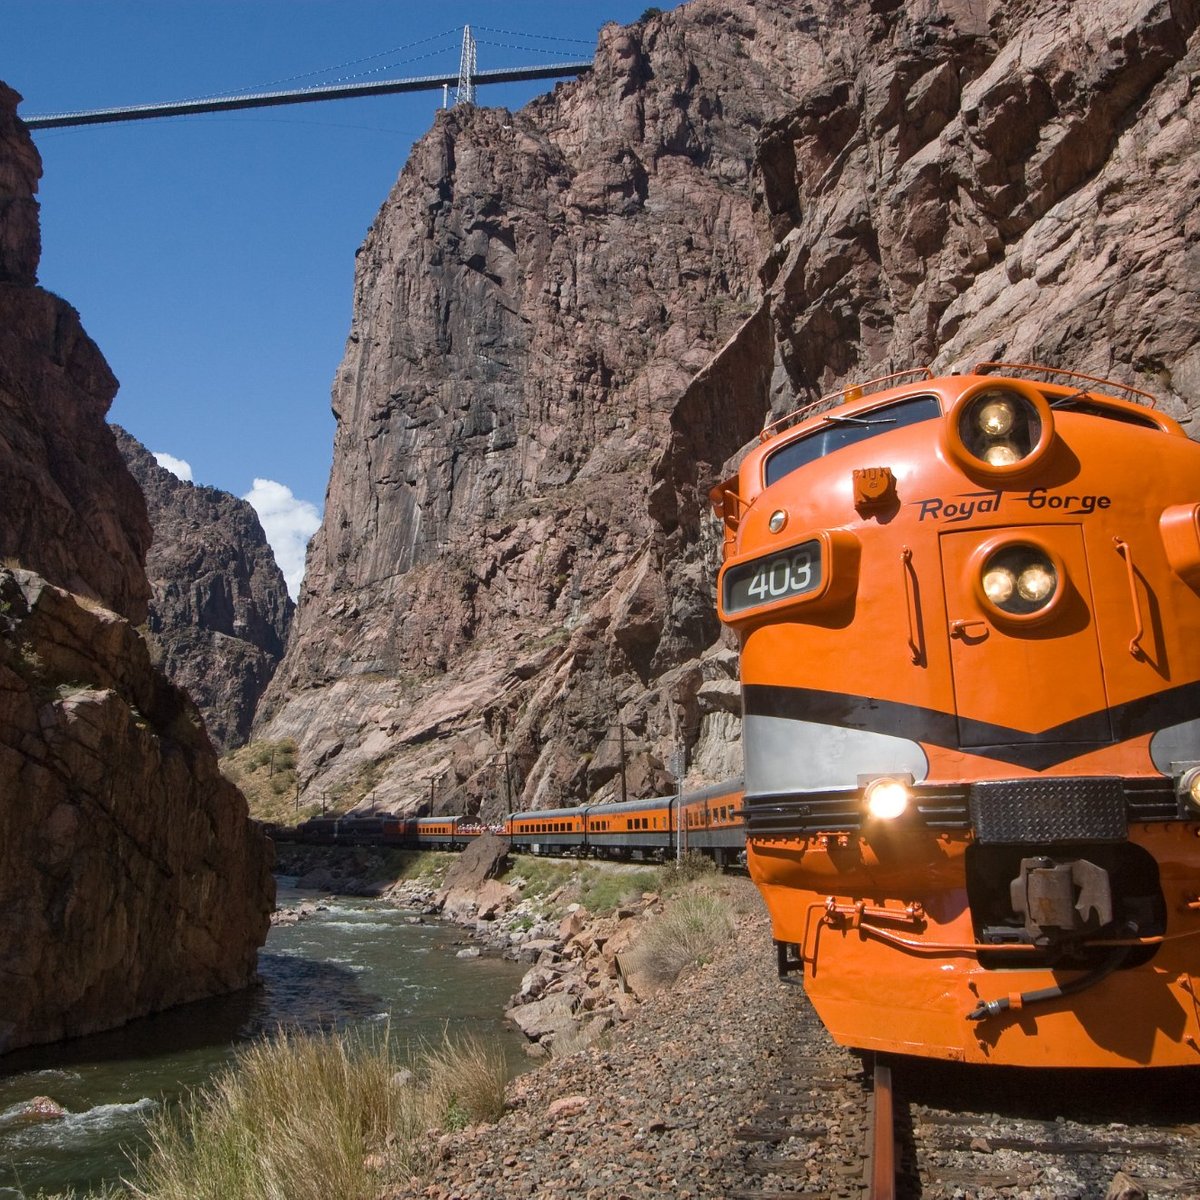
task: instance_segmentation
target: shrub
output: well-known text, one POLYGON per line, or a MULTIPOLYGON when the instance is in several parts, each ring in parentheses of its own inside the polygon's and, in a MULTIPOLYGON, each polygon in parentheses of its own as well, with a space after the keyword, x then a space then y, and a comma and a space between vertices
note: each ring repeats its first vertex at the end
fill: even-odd
POLYGON ((715 875, 717 871, 715 862, 698 850, 686 850, 680 858, 668 863, 663 872, 663 886, 672 886, 715 875))
POLYGON ((734 919, 726 898, 708 891, 694 890, 675 896, 661 914, 648 924, 645 931, 625 958, 626 971, 642 975, 654 983, 663 985, 672 984, 686 966, 707 961, 718 947, 733 934, 734 919))

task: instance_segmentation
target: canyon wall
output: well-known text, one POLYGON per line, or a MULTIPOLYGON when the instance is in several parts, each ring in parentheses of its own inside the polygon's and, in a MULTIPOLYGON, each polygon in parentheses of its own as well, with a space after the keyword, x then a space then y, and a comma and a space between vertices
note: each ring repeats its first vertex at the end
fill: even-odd
POLYGON ((183 480, 159 465, 151 453, 121 427, 111 426, 122 457, 145 497, 153 538, 145 559, 151 590, 147 626, 155 660, 172 682, 186 689, 202 713, 208 734, 220 751, 244 744, 249 735, 256 706, 282 656, 295 607, 253 506, 229 493, 183 480))
POLYGON ((313 543, 293 641, 259 714, 263 732, 297 738, 309 798, 453 811, 564 803, 616 794, 622 741, 630 796, 738 771, 735 657, 712 612, 719 535, 705 498, 768 418, 842 384, 919 364, 954 370, 996 356, 1105 373, 1161 394, 1168 411, 1187 420, 1198 399, 1196 229, 1196 5, 1189 0, 1012 3, 983 0, 693 0, 673 12, 602 32, 592 73, 517 112, 464 108, 443 112, 413 153, 358 255, 353 326, 332 394, 338 425, 324 524, 313 543))
POLYGON ((15 112, 20 97, 0 83, 0 490, 0 786, 0 1051, 120 1025, 135 1016, 251 983, 273 903, 270 844, 250 828, 242 795, 222 777, 196 706, 154 668, 137 626, 145 621, 150 590, 142 563, 151 535, 144 502, 104 421, 117 383, 71 306, 35 285, 40 246, 36 192, 41 162, 15 112))

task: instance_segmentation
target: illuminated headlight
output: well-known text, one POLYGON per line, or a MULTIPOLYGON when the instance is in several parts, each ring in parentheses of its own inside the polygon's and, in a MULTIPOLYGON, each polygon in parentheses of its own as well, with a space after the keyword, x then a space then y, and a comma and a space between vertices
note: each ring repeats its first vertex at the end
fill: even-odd
POLYGON ((1021 455, 1017 448, 1008 442, 999 442, 987 446, 983 454, 984 461, 993 466, 1006 466, 1020 461, 1021 455))
POLYGON ((982 568, 981 583, 984 595, 988 601, 1003 612, 1011 615, 1026 616, 1045 608, 1054 600, 1059 588, 1058 571, 1048 555, 1038 547, 1019 544, 1004 546, 988 557, 982 568))
POLYGON ((1053 566, 1047 562, 1033 562, 1022 571, 1017 579, 1017 591, 1022 599, 1040 605, 1053 595, 1057 584, 1056 576, 1053 566))
POLYGON ((864 805, 869 815, 875 819, 886 820, 895 820, 907 810, 912 795, 907 784, 897 778, 884 777, 870 781, 864 790, 864 805))
POLYGON ((1029 456, 1038 445, 1042 434, 1042 419, 1037 408, 1029 398, 1011 388, 991 387, 981 392, 966 405, 959 417, 958 432, 963 446, 972 457, 992 467, 1005 467, 1020 463, 1029 456))
POLYGON ((768 522, 768 527, 772 533, 779 533, 784 529, 787 523, 787 513, 783 510, 776 510, 771 515, 768 522))
POLYGON ((1012 429, 1016 415, 1015 408, 1009 399, 998 399, 987 402, 977 409, 977 420, 980 430, 989 438, 1002 437, 1012 429))
POLYGON ((1192 810, 1194 814, 1200 815, 1200 767, 1193 767, 1184 774, 1178 786, 1179 794, 1185 805, 1192 810))
POLYGON ((1002 565, 990 567, 984 571, 982 582, 985 594, 992 603, 1001 607, 1009 601, 1017 584, 1016 576, 1010 569, 1002 565))

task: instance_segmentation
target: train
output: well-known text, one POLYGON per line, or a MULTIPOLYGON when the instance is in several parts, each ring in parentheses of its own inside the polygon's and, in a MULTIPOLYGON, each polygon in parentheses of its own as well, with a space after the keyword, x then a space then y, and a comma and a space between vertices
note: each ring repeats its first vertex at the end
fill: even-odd
POLYGON ((390 813, 361 813, 313 818, 294 827, 270 826, 267 831, 276 840, 324 844, 393 846, 399 848, 462 850, 487 831, 509 839, 514 850, 536 854, 664 862, 689 852, 702 855, 723 869, 743 864, 745 856, 745 830, 741 807, 741 779, 733 779, 684 793, 608 803, 518 812, 494 823, 456 815, 400 817, 390 813))
POLYGON ((748 869, 769 910, 779 974, 802 985, 835 1042, 864 1051, 1014 1067, 1200 1067, 1200 446, 1144 392, 1108 380, 1035 364, 984 362, 960 373, 901 372, 836 392, 771 424, 709 498, 724 532, 716 609, 738 640, 743 703, 744 811, 748 869))

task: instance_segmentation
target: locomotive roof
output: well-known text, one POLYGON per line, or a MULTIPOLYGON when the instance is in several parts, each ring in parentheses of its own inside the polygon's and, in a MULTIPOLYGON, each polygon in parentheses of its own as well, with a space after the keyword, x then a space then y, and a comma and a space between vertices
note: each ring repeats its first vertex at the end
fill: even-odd
POLYGON ((997 384, 1014 379, 1032 383, 1045 392, 1050 399, 1062 398, 1073 393, 1088 393, 1092 398, 1135 410, 1158 407, 1153 395, 1127 384, 1067 370, 1032 364, 995 362, 980 362, 968 372, 935 376, 929 367, 919 367, 847 386, 800 407, 768 424, 760 434, 760 441, 766 442, 834 412, 846 415, 928 390, 944 395, 950 385, 957 392, 985 378, 997 384))

